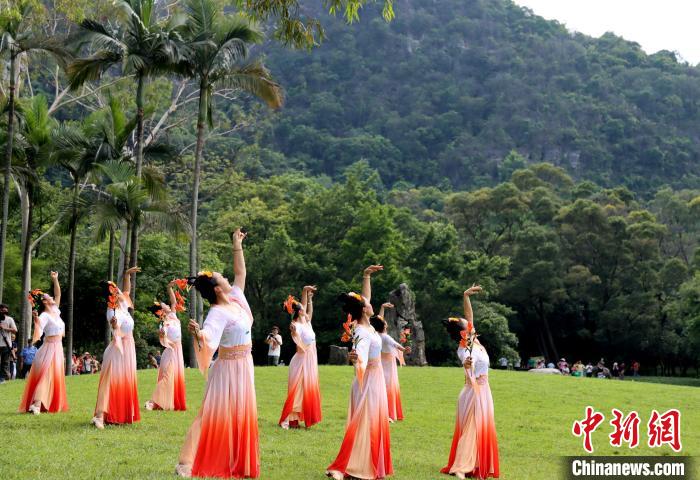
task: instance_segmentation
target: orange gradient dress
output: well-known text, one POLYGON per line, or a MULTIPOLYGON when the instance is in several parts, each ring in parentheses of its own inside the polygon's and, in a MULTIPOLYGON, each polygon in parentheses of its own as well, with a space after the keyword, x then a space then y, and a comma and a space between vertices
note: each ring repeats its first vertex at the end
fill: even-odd
POLYGON ((307 428, 321 421, 322 416, 315 332, 310 322, 293 322, 292 325, 294 329, 292 335, 293 339, 297 346, 297 351, 289 364, 288 389, 288 395, 278 423, 282 426, 288 425, 290 421, 304 421, 307 428))
POLYGON ((195 477, 242 478, 258 478, 260 468, 256 397, 254 385, 254 371, 251 350, 252 342, 251 331, 253 318, 245 296, 240 288, 234 285, 230 295, 231 305, 212 305, 201 330, 204 337, 200 347, 195 340, 195 350, 200 370, 208 378, 202 406, 188 433, 180 453, 179 467, 195 477), (209 370, 211 360, 218 347, 218 356, 209 370))
POLYGON ((128 310, 128 304, 121 298, 116 309, 108 309, 107 314, 108 321, 114 316, 117 320, 117 326, 113 331, 112 341, 105 350, 100 375, 95 413, 96 417, 100 411, 104 413, 104 424, 131 424, 140 420, 140 416, 137 385, 135 345, 133 335, 134 321, 128 310))
POLYGON ((327 468, 327 474, 338 472, 346 476, 362 479, 381 479, 393 474, 390 446, 390 434, 386 387, 381 362, 382 339, 372 327, 358 325, 355 330, 355 349, 359 358, 355 364, 356 376, 352 385, 348 419, 344 438, 336 460, 327 468))
POLYGON ((150 400, 154 409, 182 411, 186 411, 186 394, 184 372, 184 363, 181 339, 181 324, 175 313, 171 312, 166 318, 161 329, 161 344, 165 348, 161 356, 161 360, 158 372, 158 378, 156 388, 150 400))
MULTIPOLYGON (((482 479, 490 477, 498 478, 499 473, 498 448, 494 417, 494 406, 488 380, 489 357, 482 345, 474 345, 471 355, 473 364, 472 369, 465 369, 465 384, 459 396, 455 429, 448 464, 440 471, 447 474, 462 473, 482 479)), ((457 353, 462 364, 470 355, 469 350, 460 346, 457 353)))
POLYGON ((400 350, 397 348, 401 345, 386 333, 380 334, 382 341, 382 351, 381 355, 382 361, 382 365, 387 392, 388 408, 389 417, 391 421, 403 420, 403 415, 397 365, 395 364, 402 358, 399 354, 400 350))
POLYGON ((32 339, 34 343, 38 342, 42 335, 45 335, 43 345, 38 349, 29 373, 19 408, 19 412, 28 412, 31 405, 37 401, 41 402, 40 411, 53 413, 68 411, 65 381, 65 360, 62 345, 62 338, 65 332, 65 326, 60 316, 60 310, 56 306, 50 311, 44 311, 39 316, 39 325, 35 328, 32 339))

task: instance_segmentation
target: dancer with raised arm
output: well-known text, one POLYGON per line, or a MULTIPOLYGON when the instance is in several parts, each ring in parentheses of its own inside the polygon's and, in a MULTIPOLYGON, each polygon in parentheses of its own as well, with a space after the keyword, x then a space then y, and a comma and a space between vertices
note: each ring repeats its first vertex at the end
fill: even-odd
POLYGON ((91 423, 98 429, 104 429, 104 424, 131 424, 140 420, 136 370, 136 358, 133 334, 134 326, 134 321, 129 309, 133 309, 133 304, 130 297, 130 274, 140 272, 140 267, 132 267, 124 272, 121 291, 115 283, 110 281, 102 283, 104 295, 107 301, 107 310, 106 314, 112 328, 112 340, 105 350, 99 382, 96 406, 91 423))
POLYGON ((42 411, 51 413, 68 411, 65 381, 65 360, 62 345, 62 339, 65 334, 65 327, 59 307, 61 298, 61 291, 57 272, 51 272, 50 276, 53 284, 54 293, 53 297, 37 289, 30 292, 29 299, 32 306, 34 329, 32 340, 33 344, 37 343, 44 334, 44 341, 41 347, 37 351, 29 373, 19 408, 19 412, 30 412, 38 416, 42 411))
POLYGON ((348 420, 343 441, 336 459, 326 470, 327 476, 340 480, 346 477, 365 479, 381 479, 393 474, 390 447, 390 434, 386 387, 381 362, 382 341, 380 336, 370 324, 369 319, 374 313, 371 304, 371 275, 384 268, 380 265, 373 265, 364 270, 362 295, 353 292, 341 294, 339 298, 343 311, 348 317, 348 321, 352 324, 353 348, 348 357, 355 367, 355 378, 352 385, 348 420))
POLYGON ((232 286, 219 272, 201 272, 191 281, 201 296, 209 302, 210 308, 202 328, 192 319, 188 327, 194 338, 196 355, 200 370, 208 378, 204 398, 199 412, 187 434, 176 469, 178 476, 191 477, 258 478, 260 468, 256 397, 254 385, 254 371, 251 353, 252 341, 251 333, 253 318, 244 293, 246 270, 242 242, 246 235, 239 229, 233 233, 234 281, 232 286), (218 358, 209 372, 209 367, 214 353, 218 348, 218 358))
POLYGON ((403 360, 399 352, 403 352, 407 349, 396 341, 386 332, 387 326, 384 316, 385 309, 395 307, 390 303, 384 303, 380 309, 380 313, 370 318, 370 322, 373 327, 380 335, 382 342, 382 348, 381 352, 382 366, 387 392, 388 411, 390 422, 403 420, 403 414, 401 401, 400 386, 398 376, 398 370, 396 364, 397 360, 403 360))
POLYGON ((302 301, 298 302, 294 297, 289 296, 282 307, 291 317, 290 328, 293 340, 297 346, 297 351, 289 364, 288 395, 278 424, 285 429, 299 427, 299 422, 303 421, 307 429, 322 420, 317 354, 315 341, 316 337, 311 323, 313 316, 313 296, 316 290, 315 286, 305 286, 302 292, 302 301))
POLYGON ((477 337, 473 319, 473 314, 470 297, 482 291, 480 285, 473 285, 463 293, 464 318, 451 318, 443 322, 452 339, 459 344, 457 354, 464 368, 466 379, 458 400, 456 424, 448 464, 440 472, 455 475, 462 480, 467 475, 481 479, 499 476, 498 448, 494 418, 494 405, 488 381, 489 356, 477 337))
POLYGON ((167 286, 169 305, 164 302, 155 303, 148 309, 162 321, 159 330, 160 343, 164 348, 160 363, 156 388, 150 399, 144 404, 147 410, 165 410, 186 411, 186 394, 184 372, 184 362, 181 341, 181 325, 176 312, 185 311, 185 301, 179 291, 174 291, 173 287, 178 287, 177 282, 182 282, 183 290, 186 286, 187 279, 171 281, 167 286))

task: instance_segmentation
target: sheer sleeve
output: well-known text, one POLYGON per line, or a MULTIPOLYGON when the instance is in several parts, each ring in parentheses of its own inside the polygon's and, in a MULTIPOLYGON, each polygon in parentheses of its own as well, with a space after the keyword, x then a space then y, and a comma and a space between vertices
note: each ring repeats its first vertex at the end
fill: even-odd
POLYGON ((362 387, 364 378, 364 373, 368 363, 370 345, 371 341, 370 334, 365 328, 356 328, 355 334, 354 345, 355 353, 356 351, 358 357, 355 366, 356 377, 361 388, 362 387))
POLYGON ((242 289, 236 285, 232 285, 232 289, 229 295, 230 299, 240 304, 248 315, 252 326, 253 316, 246 297, 242 289))
POLYGON ((109 323, 114 316, 116 319, 116 327, 112 330, 114 343, 119 352, 123 354, 122 338, 124 335, 121 330, 121 326, 123 322, 122 315, 118 314, 117 310, 113 309, 108 309, 106 315, 109 323))
POLYGON ((226 315, 221 312, 219 308, 211 307, 201 330, 204 339, 199 343, 196 338, 193 339, 195 352, 200 371, 206 378, 210 364, 214 353, 218 347, 225 327, 227 323, 226 315))
POLYGON ((37 343, 42 336, 47 323, 48 323, 49 317, 48 313, 44 312, 39 315, 39 321, 37 326, 35 323, 35 327, 32 339, 32 343, 37 343))

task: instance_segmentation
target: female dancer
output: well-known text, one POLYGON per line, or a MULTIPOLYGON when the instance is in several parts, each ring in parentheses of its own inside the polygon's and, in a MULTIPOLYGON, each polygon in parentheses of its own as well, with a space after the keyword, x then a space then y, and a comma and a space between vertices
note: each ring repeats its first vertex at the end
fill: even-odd
POLYGON ((465 369, 466 381, 458 399, 457 418, 448 464, 440 472, 455 475, 462 480, 469 474, 481 479, 499 476, 498 448, 495 428, 493 401, 488 381, 489 356, 477 338, 473 323, 473 314, 470 296, 483 291, 480 286, 474 285, 464 292, 464 319, 452 318, 443 322, 450 336, 459 343, 457 354, 465 369))
POLYGON ((299 422, 303 421, 307 428, 321 421, 322 417, 315 333, 311 324, 313 313, 313 296, 316 288, 312 286, 305 286, 302 292, 302 303, 298 302, 291 295, 284 304, 284 310, 293 317, 290 326, 292 337, 297 346, 297 351, 289 364, 288 395, 278 424, 284 429, 293 428, 299 428, 299 422))
POLYGON ((370 318, 370 322, 373 327, 380 335, 382 342, 382 348, 381 352, 382 366, 386 386, 388 403, 389 421, 392 422, 399 420, 403 420, 403 415, 401 402, 400 387, 396 363, 397 359, 401 360, 399 353, 407 350, 386 333, 386 322, 384 319, 384 314, 385 308, 393 308, 393 304, 387 302, 381 306, 380 313, 370 318))
POLYGON ((57 272, 51 272, 50 276, 52 280, 54 291, 53 297, 39 290, 34 290, 30 293, 29 300, 33 307, 32 312, 33 316, 34 328, 32 343, 36 343, 45 335, 43 344, 36 353, 25 387, 22 399, 19 408, 19 412, 30 412, 38 416, 41 411, 53 413, 68 411, 65 383, 65 360, 62 345, 62 339, 65 334, 65 325, 61 318, 59 308, 61 296, 61 291, 57 272))
POLYGON ((132 267, 124 272, 122 281, 123 289, 121 290, 112 282, 103 282, 104 295, 107 299, 107 317, 112 329, 112 340, 105 350, 99 382, 96 406, 91 422, 97 429, 104 429, 104 424, 130 424, 140 420, 136 372, 136 360, 135 347, 133 335, 134 321, 128 310, 134 308, 130 296, 130 274, 140 272, 140 267, 132 267))
POLYGON ((186 395, 184 373, 184 364, 181 340, 181 328, 180 321, 177 316, 177 311, 184 311, 184 301, 180 295, 180 301, 173 290, 176 281, 171 281, 167 287, 170 305, 163 302, 154 305, 148 309, 163 321, 159 331, 160 344, 164 347, 158 372, 158 378, 156 388, 150 400, 146 402, 145 407, 148 411, 153 409, 186 411, 186 395))
POLYGON ((232 286, 219 272, 202 272, 192 280, 195 288, 211 305, 202 328, 192 319, 188 327, 194 338, 196 355, 200 370, 206 377, 214 351, 218 348, 218 358, 211 368, 201 409, 189 430, 176 467, 176 474, 186 477, 258 478, 260 468, 256 397, 254 386, 254 372, 251 351, 252 342, 251 333, 253 318, 244 291, 246 272, 242 243, 246 235, 238 229, 233 234, 234 281, 232 286))
POLYGON ((393 473, 390 449, 390 435, 386 388, 381 365, 381 338, 370 324, 369 319, 374 313, 371 304, 371 274, 384 268, 379 265, 373 265, 364 270, 362 295, 353 292, 339 296, 343 304, 343 311, 348 314, 348 319, 356 322, 353 334, 354 347, 349 356, 350 361, 355 364, 356 376, 352 386, 349 413, 345 434, 340 450, 334 462, 327 468, 326 475, 337 480, 342 480, 345 476, 362 479, 382 479, 393 473))

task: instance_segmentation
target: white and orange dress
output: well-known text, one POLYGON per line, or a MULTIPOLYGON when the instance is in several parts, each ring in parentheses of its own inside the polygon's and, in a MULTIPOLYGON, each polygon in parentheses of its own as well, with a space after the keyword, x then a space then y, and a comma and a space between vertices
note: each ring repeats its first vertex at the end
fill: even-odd
POLYGON ((186 411, 186 396, 183 353, 181 341, 181 324, 175 313, 171 312, 166 317, 161 329, 160 341, 164 349, 161 357, 156 388, 150 399, 153 409, 182 411, 186 411))
POLYGON ((355 329, 355 349, 359 359, 355 364, 356 376, 352 385, 348 419, 344 438, 339 452, 335 460, 327 469, 327 474, 339 473, 348 476, 361 479, 381 479, 393 474, 390 446, 390 434, 386 387, 381 362, 382 339, 372 327, 358 325, 355 329))
POLYGON ((19 412, 28 412, 30 406, 37 401, 41 402, 40 411, 53 413, 68 411, 65 381, 65 360, 62 345, 62 339, 65 333, 65 325, 60 316, 60 311, 56 306, 50 310, 44 311, 39 316, 39 323, 35 328, 32 339, 33 343, 38 342, 42 335, 45 335, 43 345, 38 349, 29 373, 19 408, 19 412))
MULTIPOLYGON (((474 345, 471 355, 472 361, 472 369, 465 369, 465 384, 459 396, 455 429, 448 464, 440 472, 448 474, 463 473, 482 479, 490 477, 498 478, 499 474, 498 448, 494 417, 494 406, 488 380, 489 356, 482 345, 474 345)), ((466 348, 460 347, 457 352, 462 364, 470 355, 466 348)))
POLYGON ((140 416, 137 385, 135 344, 133 335, 134 321, 128 310, 128 304, 121 298, 116 309, 108 309, 107 314, 108 321, 115 316, 117 325, 113 332, 112 340, 105 350, 100 375, 95 413, 96 417, 101 411, 104 415, 102 420, 107 424, 129 424, 140 421, 140 416))
POLYGON ((260 468, 256 397, 254 385, 254 367, 251 352, 252 342, 251 331, 253 320, 246 298, 240 288, 234 285, 230 297, 232 303, 228 305, 212 305, 201 330, 204 337, 200 346, 195 340, 195 350, 200 370, 208 378, 203 402, 198 414, 189 430, 179 458, 178 472, 185 472, 195 477, 244 478, 258 478, 260 468), (212 356, 218 347, 218 356, 209 371, 212 356))
POLYGON ((391 421, 403 420, 403 415, 400 390, 400 386, 398 377, 397 360, 402 361, 402 356, 399 349, 400 344, 394 340, 391 336, 386 333, 380 334, 382 341, 382 351, 381 355, 382 361, 382 365, 387 392, 388 406, 388 413, 391 421))
POLYGON ((307 428, 321 421, 322 417, 317 354, 315 333, 310 322, 294 322, 292 337, 297 346, 297 351, 290 362, 288 381, 288 395, 278 423, 282 426, 288 426, 290 421, 303 421, 307 428))

